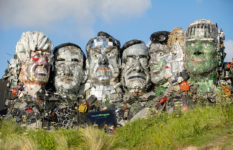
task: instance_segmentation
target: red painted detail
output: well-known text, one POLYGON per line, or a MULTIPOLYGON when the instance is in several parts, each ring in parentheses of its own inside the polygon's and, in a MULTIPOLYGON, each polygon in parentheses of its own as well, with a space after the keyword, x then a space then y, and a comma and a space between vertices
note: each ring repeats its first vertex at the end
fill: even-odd
POLYGON ((32 109, 29 107, 27 107, 27 111, 30 115, 32 113, 32 109))
POLYGON ((127 108, 127 107, 126 105, 123 109, 124 112, 127 108))
POLYGON ((86 101, 85 105, 88 106, 90 104, 86 101))
POLYGON ((13 95, 16 96, 17 96, 18 90, 17 89, 13 89, 12 92, 13 95))
POLYGON ((164 97, 164 98, 160 100, 160 102, 156 105, 157 109, 159 106, 167 101, 167 97, 164 97))
POLYGON ((32 57, 33 62, 34 61, 38 61, 39 59, 40 58, 32 57))

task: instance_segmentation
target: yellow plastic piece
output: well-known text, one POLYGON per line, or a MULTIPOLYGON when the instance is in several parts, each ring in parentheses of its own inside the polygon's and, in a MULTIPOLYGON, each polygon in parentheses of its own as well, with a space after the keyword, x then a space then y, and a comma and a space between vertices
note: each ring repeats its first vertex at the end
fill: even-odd
POLYGON ((78 111, 82 113, 85 113, 87 110, 87 106, 83 104, 79 105, 78 111))

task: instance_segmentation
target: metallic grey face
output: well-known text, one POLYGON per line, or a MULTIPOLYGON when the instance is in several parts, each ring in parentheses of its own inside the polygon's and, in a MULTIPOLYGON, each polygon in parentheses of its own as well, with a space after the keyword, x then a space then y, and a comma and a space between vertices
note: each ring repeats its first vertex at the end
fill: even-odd
POLYGON ((74 46, 66 46, 58 49, 56 56, 55 65, 55 87, 57 91, 68 91, 73 92, 78 91, 82 82, 84 78, 84 72, 83 67, 84 57, 80 49, 74 46))
POLYGON ((148 65, 148 57, 149 59, 148 53, 148 49, 145 44, 135 44, 125 49, 123 53, 123 59, 122 70, 123 68, 122 75, 123 84, 129 91, 130 92, 141 92, 145 90, 147 85, 148 85, 150 79, 148 65))
POLYGON ((150 58, 149 64, 150 68, 151 80, 154 84, 157 84, 162 82, 167 79, 167 78, 171 76, 171 66, 169 62, 170 59, 171 61, 171 57, 172 57, 167 46, 168 45, 164 45, 157 43, 152 43, 150 46, 149 52, 150 58))
POLYGON ((89 52, 89 56, 88 60, 89 64, 89 79, 94 83, 109 85, 110 81, 115 80, 115 78, 117 78, 119 74, 119 51, 117 47, 115 45, 114 47, 114 42, 110 41, 106 38, 102 37, 101 38, 97 37, 98 38, 94 39, 90 46, 89 52))

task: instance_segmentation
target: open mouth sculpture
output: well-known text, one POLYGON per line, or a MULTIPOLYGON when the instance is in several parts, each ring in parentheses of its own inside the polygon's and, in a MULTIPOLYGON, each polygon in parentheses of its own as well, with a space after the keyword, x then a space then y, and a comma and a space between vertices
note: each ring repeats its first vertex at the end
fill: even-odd
POLYGON ((145 80, 147 79, 143 76, 137 75, 133 76, 131 76, 128 78, 129 80, 132 79, 141 79, 145 80))
POLYGON ((34 65, 32 68, 32 73, 34 74, 35 80, 42 82, 47 82, 49 75, 49 65, 34 65))
POLYGON ((72 82, 73 80, 73 79, 65 77, 60 80, 63 82, 72 82))
POLYGON ((112 78, 112 69, 109 67, 103 66, 99 66, 96 70, 96 77, 100 80, 110 80, 108 79, 112 78))
POLYGON ((97 70, 97 72, 104 71, 109 71, 111 70, 107 67, 99 67, 97 70))

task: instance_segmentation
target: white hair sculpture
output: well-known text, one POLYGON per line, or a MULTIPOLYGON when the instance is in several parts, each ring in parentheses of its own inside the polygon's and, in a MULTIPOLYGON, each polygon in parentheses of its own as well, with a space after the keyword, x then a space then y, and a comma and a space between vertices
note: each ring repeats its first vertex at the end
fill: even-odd
POLYGON ((53 43, 52 45, 52 42, 50 40, 44 33, 35 31, 31 32, 30 31, 28 32, 23 32, 23 33, 20 39, 17 43, 16 48, 16 53, 18 57, 21 62, 25 62, 27 58, 31 57, 30 56, 30 52, 32 51, 41 50, 46 50, 50 52, 52 56, 53 43))

